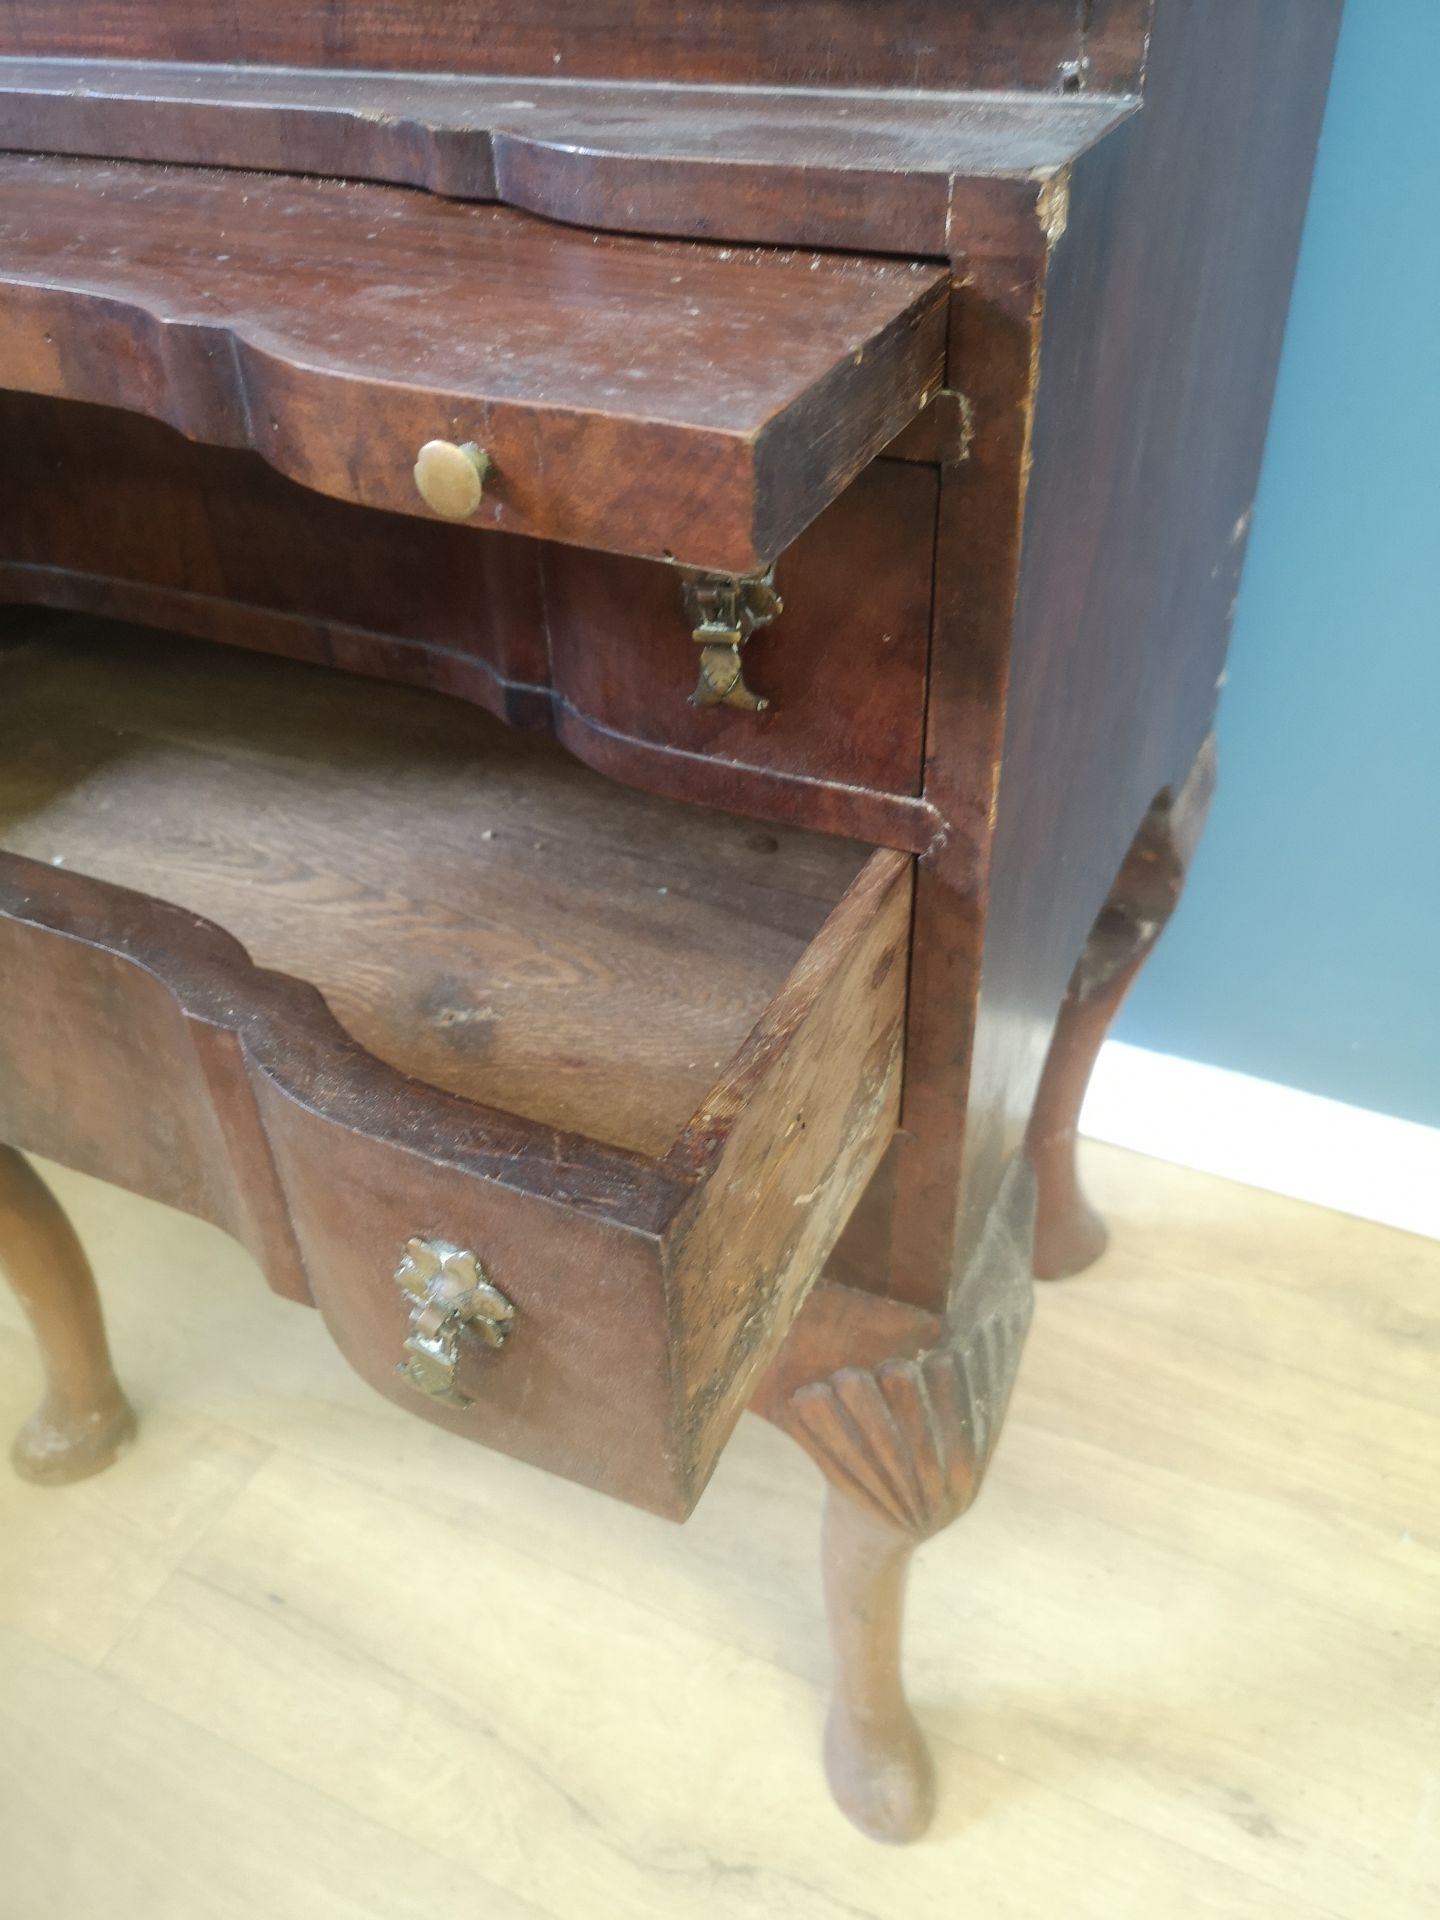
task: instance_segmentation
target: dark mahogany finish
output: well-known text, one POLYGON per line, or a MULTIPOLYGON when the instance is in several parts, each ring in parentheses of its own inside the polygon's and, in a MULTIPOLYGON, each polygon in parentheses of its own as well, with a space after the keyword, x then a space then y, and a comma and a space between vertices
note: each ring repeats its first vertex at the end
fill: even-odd
POLYGON ((697 670, 673 568, 387 514, 307 494, 252 454, 201 446, 152 421, 108 409, 0 392, 0 436, 28 450, 26 462, 0 463, 0 593, 17 600, 137 621, 445 691, 517 724, 553 727, 576 755, 612 775, 661 793, 793 820, 917 852, 931 844, 938 821, 920 794, 937 474, 918 461, 878 460, 788 549, 777 572, 787 611, 747 649, 747 674, 771 705, 763 716, 688 705, 697 670), (344 563, 315 568, 316 545, 344 563))
POLYGON ((822 90, 665 87, 638 118, 629 86, 528 76, 522 91, 511 80, 467 76, 95 61, 26 61, 0 56, 0 119, 15 149, 370 179, 507 205, 592 228, 713 239, 938 255, 1023 215, 1045 183, 1136 108, 1134 95, 851 92, 840 116, 822 90))
POLYGON ((447 701, 292 665, 75 624, 0 650, 0 1134, 222 1224, 248 1244, 279 1291, 319 1303, 352 1361, 381 1391, 457 1430, 681 1518, 695 1500, 726 1434, 894 1128, 911 862, 778 827, 758 850, 751 824, 652 800, 592 776, 554 748, 447 701), (419 1398, 396 1379, 407 1305, 392 1276, 409 1236, 428 1232, 476 1248, 519 1312, 511 1347, 487 1369, 464 1416, 419 1398), (51 1041, 66 1033, 62 1074, 51 1041))
MULTIPOLYGON (((1175 898, 1210 789, 1214 708, 1338 18, 1340 0, 627 0, 328 7, 18 0, 0 78, 0 378, 0 427, 27 455, 0 474, 0 595, 60 615, 16 614, 8 771, 0 781, 0 1136, 193 1207, 245 1238, 280 1290, 318 1302, 354 1364, 392 1395, 407 1307, 392 1265, 406 1233, 470 1239, 519 1308, 508 1351, 464 1348, 473 1408, 429 1407, 440 1423, 671 1513, 688 1508, 745 1397, 810 1451, 828 1480, 825 1560, 837 1676, 826 1761, 839 1803, 868 1833, 908 1839, 929 1819, 934 1777, 899 1677, 904 1578, 914 1547, 976 1498, 995 1445, 1029 1322, 1031 1272, 1073 1272, 1104 1244, 1074 1177, 1074 1119, 1104 1026, 1175 898), (487 446, 496 470, 472 525, 439 525, 411 491, 410 463, 427 437, 487 446), (731 703, 688 705, 698 666, 675 562, 735 577, 778 563, 779 619, 764 582, 711 578, 705 687, 731 703), (282 822, 236 799, 229 707, 249 754, 304 798, 282 822), (531 855, 485 842, 471 789, 539 829, 531 855), (528 1013, 568 980, 554 1045, 528 1013), (232 649, 142 639, 105 620, 136 621, 232 649), (555 738, 510 742, 471 707, 555 738)), ((56 1247, 54 1294, 33 1316, 65 1404, 58 1449, 87 1390, 111 1438, 127 1430, 82 1266, 12 1160, 11 1264, 24 1288, 56 1247)))
POLYGON ((981 1000, 966 1124, 972 1234, 1024 1130, 1045 1057, 1049 1020, 1151 803, 1186 790, 1213 724, 1340 13, 1339 0, 1276 0, 1237 9, 1225 0, 1186 0, 1157 10, 1146 110, 1074 168, 1068 233, 1051 258, 1007 699, 1001 797, 990 861, 981 1000))
POLYGON ((212 444, 253 447, 282 472, 318 491, 394 511, 426 514, 411 471, 420 447, 435 438, 480 444, 494 468, 472 524, 741 573, 765 567, 941 387, 945 276, 925 266, 698 248, 583 235, 500 209, 350 184, 31 157, 0 159, 0 385, 129 407, 212 444))
POLYGON ((1101 88, 1134 86, 1142 68, 1149 8, 1145 0, 828 0, 591 0, 581 9, 570 0, 444 0, 419 7, 396 0, 347 0, 346 5, 278 6, 271 0, 89 0, 81 12, 68 0, 11 0, 6 19, 6 45, 17 54, 211 61, 345 68, 412 69, 827 87, 881 86, 905 89, 965 84, 993 89, 1058 89, 1079 75, 1101 88))

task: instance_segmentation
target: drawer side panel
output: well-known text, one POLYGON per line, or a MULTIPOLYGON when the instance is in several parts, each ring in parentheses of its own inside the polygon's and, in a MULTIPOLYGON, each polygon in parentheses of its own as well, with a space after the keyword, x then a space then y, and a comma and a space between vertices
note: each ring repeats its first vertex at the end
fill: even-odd
POLYGON ((829 920, 706 1108, 698 1114, 668 1163, 675 1172, 703 1170, 704 1186, 669 1240, 668 1267, 679 1414, 693 1499, 835 1242, 898 1125, 913 861, 899 853, 876 853, 829 920))

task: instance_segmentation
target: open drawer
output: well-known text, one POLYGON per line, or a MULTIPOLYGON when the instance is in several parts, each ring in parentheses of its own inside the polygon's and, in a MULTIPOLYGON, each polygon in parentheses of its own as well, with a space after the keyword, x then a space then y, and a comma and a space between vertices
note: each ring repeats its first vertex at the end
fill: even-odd
POLYGON ((557 227, 509 209, 354 183, 9 154, 0 156, 0 387, 117 406, 165 420, 199 442, 253 448, 280 471, 318 491, 375 508, 425 514, 736 575, 763 570, 925 405, 942 382, 947 274, 933 265, 641 240, 557 227))
POLYGON ((911 878, 909 857, 660 800, 610 784, 544 741, 433 695, 102 623, 29 616, 0 648, 0 1137, 212 1219, 247 1243, 279 1291, 317 1303, 348 1358, 382 1393, 454 1430, 676 1517, 688 1511, 749 1391, 827 1255, 897 1122, 911 878))

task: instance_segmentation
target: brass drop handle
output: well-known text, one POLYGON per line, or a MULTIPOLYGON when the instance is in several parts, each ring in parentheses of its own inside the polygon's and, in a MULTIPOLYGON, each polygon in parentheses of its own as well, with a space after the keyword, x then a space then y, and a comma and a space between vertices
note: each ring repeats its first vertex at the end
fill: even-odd
POLYGON ((682 594, 694 641, 700 649, 700 671, 696 689, 689 701, 696 708, 726 706, 759 713, 769 709, 769 700, 752 692, 744 680, 742 649, 755 632, 771 624, 784 611, 784 603, 776 587, 773 566, 764 574, 747 578, 694 572, 683 579, 682 594))
POLYGON ((445 1241, 415 1237, 410 1240, 394 1278, 412 1300, 408 1333, 396 1371, 413 1389, 447 1405, 465 1409, 474 1403, 457 1386, 462 1333, 468 1329, 494 1349, 504 1345, 514 1319, 514 1305, 488 1279, 474 1254, 445 1241))
POLYGON ((472 516, 480 504, 484 481, 491 467, 489 455, 473 442, 458 444, 436 438, 421 447, 413 469, 415 484, 423 500, 438 516, 459 522, 472 516))

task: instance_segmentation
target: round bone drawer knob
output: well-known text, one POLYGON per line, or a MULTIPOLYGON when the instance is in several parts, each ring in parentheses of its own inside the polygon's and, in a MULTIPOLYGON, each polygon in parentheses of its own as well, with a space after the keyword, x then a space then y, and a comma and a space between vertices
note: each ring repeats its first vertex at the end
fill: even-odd
POLYGON ((488 455, 472 441, 461 445, 437 439, 428 442, 421 448, 414 466, 414 479, 421 497, 434 512, 444 518, 457 521, 469 518, 480 505, 484 480, 490 464, 488 455))

